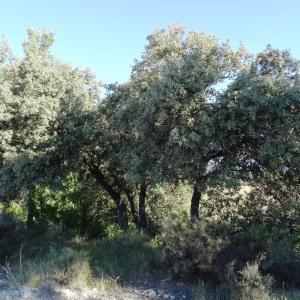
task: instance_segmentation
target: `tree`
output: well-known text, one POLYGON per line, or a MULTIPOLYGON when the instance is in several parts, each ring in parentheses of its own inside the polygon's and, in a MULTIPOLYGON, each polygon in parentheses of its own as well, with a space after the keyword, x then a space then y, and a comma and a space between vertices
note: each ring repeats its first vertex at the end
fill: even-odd
POLYGON ((168 183, 188 182, 193 188, 190 211, 192 219, 199 218, 199 207, 204 191, 213 184, 220 185, 231 181, 252 180, 267 182, 267 178, 277 178, 294 186, 299 183, 300 163, 299 115, 300 105, 299 63, 286 51, 281 52, 269 47, 252 61, 242 46, 236 53, 227 43, 221 43, 214 37, 203 33, 187 32, 180 26, 171 26, 169 31, 158 30, 148 37, 148 44, 142 57, 133 67, 131 77, 127 83, 107 86, 107 96, 101 100, 99 91, 100 85, 90 71, 74 68, 55 59, 49 50, 55 38, 51 32, 28 30, 28 39, 24 44, 24 58, 14 58, 5 40, 0 48, 0 199, 7 200, 26 195, 28 200, 28 226, 38 218, 32 199, 32 194, 36 186, 53 186, 71 171, 76 170, 80 177, 89 176, 111 197, 117 209, 119 226, 126 230, 130 218, 139 229, 147 228, 146 206, 152 188, 159 184, 168 183))
POLYGON ((228 163, 235 166, 236 174, 246 173, 251 175, 248 179, 261 180, 270 173, 284 180, 295 181, 299 180, 300 164, 299 165, 300 149, 300 95, 299 62, 293 58, 288 51, 279 51, 268 46, 265 51, 258 54, 250 69, 246 72, 242 72, 232 84, 221 99, 222 104, 219 111, 218 128, 222 135, 222 139, 228 140, 225 151, 234 153, 235 159, 228 163))
POLYGON ((27 194, 28 200, 28 226, 32 225, 34 218, 34 204, 32 200, 32 193, 36 184, 44 185, 52 181, 66 169, 65 157, 70 155, 67 150, 77 148, 76 135, 83 133, 83 116, 87 115, 93 110, 94 102, 98 93, 97 84, 87 71, 82 71, 74 68, 55 59, 50 52, 50 48, 54 40, 54 35, 49 30, 38 32, 28 29, 28 39, 23 45, 25 56, 5 65, 5 69, 1 75, 0 98, 0 129, 1 133, 0 144, 0 195, 1 199, 16 197, 23 193, 27 194))
POLYGON ((200 198, 202 193, 206 187, 208 175, 207 169, 210 162, 217 160, 224 155, 221 141, 215 137, 214 123, 215 100, 221 84, 233 79, 243 64, 245 56, 243 47, 235 53, 227 43, 219 44, 216 38, 202 33, 186 33, 182 27, 174 26, 167 32, 163 30, 158 30, 148 38, 149 43, 141 60, 137 62, 133 68, 130 84, 130 91, 125 98, 120 113, 134 132, 136 141, 133 148, 130 152, 130 168, 129 173, 132 177, 139 178, 147 177, 154 183, 165 181, 187 181, 194 186, 194 191, 191 201, 191 218, 197 218, 200 198))
POLYGON ((119 218, 119 226, 125 230, 128 226, 128 205, 129 205, 133 223, 141 229, 146 227, 145 219, 145 215, 141 216, 136 207, 136 196, 139 194, 145 198, 143 195, 143 189, 139 192, 138 182, 129 179, 127 173, 129 169, 127 157, 135 146, 134 141, 134 134, 129 127, 123 126, 120 115, 120 107, 122 106, 126 87, 116 85, 109 87, 109 92, 106 98, 100 104, 95 118, 90 130, 89 139, 82 150, 82 159, 92 175, 100 186, 106 190, 106 191, 114 201, 118 210, 119 218))

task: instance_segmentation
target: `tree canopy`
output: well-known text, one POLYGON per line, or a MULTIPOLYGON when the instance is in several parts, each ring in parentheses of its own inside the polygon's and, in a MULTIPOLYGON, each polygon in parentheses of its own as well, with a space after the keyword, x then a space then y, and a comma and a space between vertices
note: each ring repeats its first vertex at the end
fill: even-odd
POLYGON ((226 43, 219 42, 217 38, 204 33, 188 32, 180 26, 172 26, 167 30, 157 30, 150 36, 141 59, 135 62, 130 78, 127 83, 107 85, 105 97, 100 97, 101 85, 89 70, 80 70, 55 58, 50 51, 55 36, 49 31, 28 30, 28 39, 23 43, 24 57, 15 57, 5 40, 0 49, 0 200, 5 201, 27 196, 29 224, 34 222, 34 206, 32 194, 36 186, 54 186, 71 171, 79 172, 81 177, 93 182, 113 200, 118 213, 118 224, 126 229, 130 220, 139 228, 147 227, 147 201, 152 190, 159 185, 185 183, 193 188, 191 203, 191 218, 199 218, 199 207, 204 192, 211 186, 220 186, 231 182, 256 181, 272 177, 282 181, 289 180, 289 184, 299 186, 300 160, 300 95, 299 62, 292 57, 289 51, 280 51, 269 46, 255 56, 249 54, 242 45, 236 52, 226 43))

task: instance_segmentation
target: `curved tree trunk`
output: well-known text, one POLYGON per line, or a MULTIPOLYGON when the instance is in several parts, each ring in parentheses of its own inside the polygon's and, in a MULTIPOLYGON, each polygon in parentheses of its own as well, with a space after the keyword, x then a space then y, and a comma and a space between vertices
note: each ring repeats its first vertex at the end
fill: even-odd
POLYGON ((90 166, 90 171, 95 178, 98 183, 102 186, 115 202, 118 212, 118 223, 121 229, 125 229, 124 230, 128 228, 128 221, 127 208, 126 204, 122 201, 120 192, 116 191, 109 182, 108 182, 103 174, 100 169, 95 166, 90 166))

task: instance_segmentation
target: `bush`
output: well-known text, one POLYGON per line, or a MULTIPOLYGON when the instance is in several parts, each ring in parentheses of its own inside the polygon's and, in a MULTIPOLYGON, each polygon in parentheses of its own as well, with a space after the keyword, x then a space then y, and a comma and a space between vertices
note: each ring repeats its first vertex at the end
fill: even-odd
POLYGON ((76 251, 73 249, 66 247, 58 249, 51 247, 49 252, 43 256, 38 256, 34 259, 30 258, 23 261, 22 253, 20 253, 19 262, 11 267, 8 263, 4 268, 6 275, 10 281, 16 285, 23 285, 25 284, 34 287, 36 287, 47 282, 53 281, 59 284, 74 287, 81 287, 89 285, 92 281, 92 276, 87 257, 86 252, 80 251, 76 251))
POLYGON ((37 186, 34 195, 34 199, 36 210, 36 214, 35 219, 38 224, 42 220, 51 223, 62 225, 64 229, 70 230, 74 230, 79 234, 88 236, 92 238, 105 236, 106 227, 115 222, 116 216, 115 208, 112 202, 103 191, 80 178, 79 173, 69 173, 61 182, 60 190, 55 190, 42 186, 37 186))
POLYGON ((182 217, 174 217, 164 228, 162 234, 162 241, 164 246, 163 251, 163 261, 170 271, 172 275, 183 277, 195 275, 204 278, 216 277, 217 272, 215 262, 217 255, 224 246, 225 242, 217 231, 216 226, 211 224, 206 221, 202 220, 192 223, 188 219, 186 215, 182 217))
POLYGON ((95 243, 92 248, 90 258, 90 262, 92 267, 96 272, 98 276, 107 275, 115 278, 119 277, 124 280, 141 277, 146 278, 151 272, 153 266, 157 260, 159 255, 159 246, 145 234, 133 231, 125 233, 117 232, 109 237, 95 243))
POLYGON ((216 259, 216 263, 221 269, 225 269, 230 263, 234 262, 235 271, 240 271, 245 267, 247 263, 255 261, 258 256, 262 255, 266 251, 268 242, 266 238, 259 233, 259 231, 254 228, 252 228, 245 232, 239 232, 228 235, 227 239, 227 243, 220 251, 217 255, 216 259))
POLYGON ((188 205, 190 198, 192 194, 192 190, 190 186, 186 184, 180 184, 174 185, 169 183, 156 186, 152 188, 150 187, 147 193, 147 204, 148 202, 147 211, 148 223, 147 232, 153 235, 157 234, 161 231, 162 225, 166 223, 170 217, 174 214, 178 214, 178 212, 184 212, 188 209, 188 205))
POLYGON ((18 221, 16 218, 9 214, 1 214, 0 217, 0 261, 4 261, 13 255, 18 252, 21 247, 21 245, 25 238, 25 225, 22 221, 18 221))
POLYGON ((162 233, 163 251, 163 261, 166 267, 170 270, 171 274, 180 277, 191 277, 200 279, 205 281, 210 280, 214 282, 223 282, 227 280, 225 277, 227 267, 233 263, 234 273, 238 273, 248 266, 254 264, 258 257, 263 256, 260 266, 260 271, 264 275, 271 275, 277 282, 279 286, 296 287, 300 287, 300 270, 299 244, 298 240, 293 238, 288 232, 275 228, 273 232, 268 232, 265 227, 259 226, 251 228, 247 231, 241 232, 233 232, 231 227, 223 223, 219 223, 208 219, 206 221, 202 220, 193 223, 186 217, 178 217, 172 219, 166 224, 162 233))
POLYGON ((226 276, 224 276, 225 281, 218 285, 208 285, 202 282, 198 286, 194 291, 194 300, 259 300, 266 300, 270 299, 271 292, 272 278, 269 276, 264 276, 260 273, 259 268, 259 264, 257 260, 256 262, 246 265, 241 271, 237 272, 234 271, 234 265, 233 263, 229 265, 226 271, 226 276))
POLYGON ((259 270, 259 262, 255 262, 251 264, 247 263, 244 269, 239 272, 239 277, 236 281, 236 287, 235 289, 236 299, 247 300, 255 300, 259 299, 262 300, 266 300, 270 299, 272 281, 272 277, 268 276, 263 277, 259 270))
POLYGON ((271 241, 268 248, 266 250, 266 258, 262 264, 262 271, 266 274, 271 274, 277 281, 279 286, 292 287, 300 287, 300 263, 299 242, 296 238, 288 233, 282 234, 284 233, 275 235, 275 234, 271 237, 271 241))
POLYGON ((16 219, 21 221, 26 222, 27 218, 27 208, 26 201, 24 200, 18 201, 12 201, 8 203, 10 204, 3 205, 1 210, 4 214, 8 214, 12 216, 16 219))

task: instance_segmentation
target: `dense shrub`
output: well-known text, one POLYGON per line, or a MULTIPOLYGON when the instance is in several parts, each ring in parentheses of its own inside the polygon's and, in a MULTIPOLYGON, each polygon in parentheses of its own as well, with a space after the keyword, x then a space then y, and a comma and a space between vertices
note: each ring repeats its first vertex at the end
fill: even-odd
POLYGON ((148 225, 147 232, 157 234, 161 231, 162 227, 169 219, 172 215, 186 212, 190 198, 192 194, 191 187, 187 184, 180 184, 176 185, 170 184, 161 184, 149 190, 147 196, 148 208, 147 206, 148 225))
POLYGON ((35 191, 34 198, 36 209, 36 220, 39 224, 42 221, 50 222, 56 224, 61 224, 66 229, 71 229, 82 235, 87 235, 90 237, 101 237, 105 236, 106 227, 115 222, 115 217, 116 213, 108 198, 101 189, 95 190, 93 186, 80 178, 78 173, 71 173, 61 182, 61 186, 59 190, 54 190, 47 187, 37 187, 35 191))
POLYGON ((91 249, 90 260, 91 265, 98 275, 98 276, 107 275, 117 278, 125 279, 140 278, 141 276, 145 279, 150 273, 158 259, 160 252, 158 244, 145 234, 133 231, 125 233, 120 232, 116 232, 110 236, 102 240, 96 242, 91 249))
POLYGON ((18 220, 13 216, 9 214, 0 214, 0 261, 4 261, 6 258, 10 257, 19 251, 21 247, 21 245, 24 240, 26 235, 25 230, 25 224, 21 221, 18 220))
POLYGON ((275 262, 267 268, 264 270, 269 274, 270 274, 275 278, 279 285, 280 286, 292 288, 293 287, 300 287, 300 260, 296 260, 298 261, 280 262, 275 262))
POLYGON ((277 235, 273 234, 270 238, 269 246, 266 252, 266 257, 261 266, 262 271, 266 274, 271 274, 276 280, 279 286, 292 287, 300 287, 300 263, 299 240, 295 235, 283 232, 282 234, 277 233, 277 235))
POLYGON ((254 262, 258 256, 264 253, 267 248, 267 244, 268 242, 254 227, 245 232, 239 232, 227 235, 227 243, 218 253, 216 259, 216 263, 221 269, 225 269, 228 264, 234 262, 234 267, 235 271, 239 271, 243 269, 248 262, 254 262))
POLYGON ((259 268, 259 264, 260 263, 256 262, 251 264, 247 263, 243 270, 239 272, 239 278, 235 282, 235 287, 233 286, 234 290, 233 294, 236 294, 235 299, 248 300, 256 300, 258 299, 263 300, 267 300, 271 299, 270 296, 271 292, 272 278, 269 276, 264 276, 260 273, 259 268))
POLYGON ((164 246, 163 259, 164 262, 174 276, 184 277, 194 275, 204 277, 216 277, 216 257, 226 243, 216 229, 216 226, 211 224, 206 221, 202 220, 191 223, 187 216, 183 217, 175 217, 164 227, 162 235, 162 241, 164 246))
POLYGON ((259 268, 259 262, 257 261, 251 264, 247 263, 241 271, 237 272, 234 271, 234 263, 230 264, 225 271, 226 275, 223 282, 218 285, 212 284, 208 284, 201 282, 194 291, 194 295, 193 300, 260 300, 279 299, 270 297, 272 290, 272 277, 268 276, 264 276, 260 273, 259 268))
POLYGON ((162 234, 163 250, 163 262, 173 275, 181 277, 191 277, 203 280, 212 280, 215 282, 222 282, 226 281, 226 269, 232 264, 233 272, 237 274, 250 265, 254 264, 258 257, 262 257, 260 264, 260 272, 264 275, 272 275, 280 286, 299 286, 300 279, 298 270, 299 262, 299 256, 297 244, 288 233, 284 233, 279 231, 271 233, 266 231, 263 227, 253 228, 243 232, 233 232, 231 227, 225 224, 209 220, 201 220, 193 223, 186 217, 178 217, 172 219, 165 226, 162 234))

